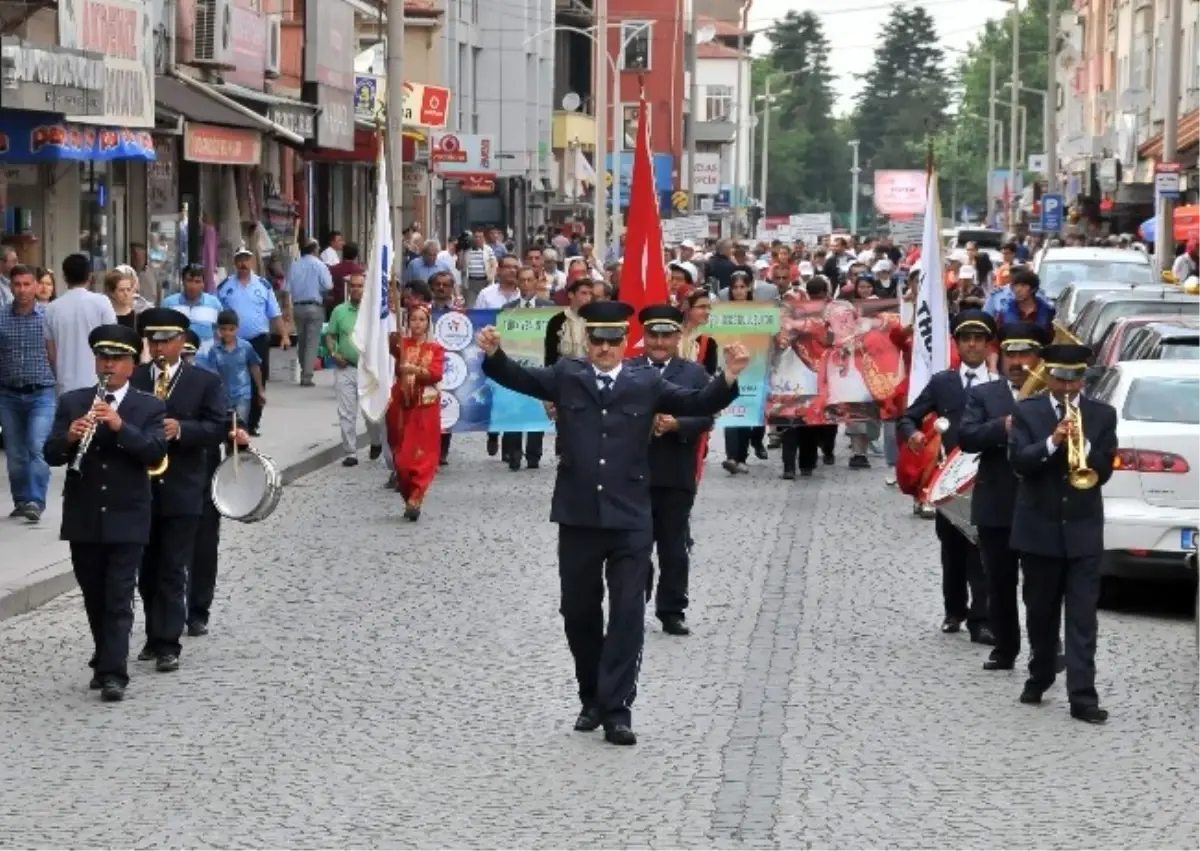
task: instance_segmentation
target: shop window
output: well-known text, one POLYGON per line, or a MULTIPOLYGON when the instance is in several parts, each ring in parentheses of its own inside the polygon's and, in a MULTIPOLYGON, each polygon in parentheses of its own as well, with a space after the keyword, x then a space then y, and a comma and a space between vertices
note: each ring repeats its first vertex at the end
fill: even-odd
POLYGON ((79 251, 90 258, 93 271, 102 272, 108 269, 112 255, 111 236, 107 213, 111 185, 109 169, 110 162, 83 161, 78 164, 80 188, 79 202, 80 206, 80 228, 79 251))

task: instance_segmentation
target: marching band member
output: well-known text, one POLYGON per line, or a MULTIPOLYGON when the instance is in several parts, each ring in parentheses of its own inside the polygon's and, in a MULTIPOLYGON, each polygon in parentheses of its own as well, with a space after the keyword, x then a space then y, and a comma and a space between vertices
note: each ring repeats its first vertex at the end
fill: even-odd
POLYGON ((739 344, 726 348, 724 372, 700 390, 683 389, 663 379, 656 369, 623 363, 632 308, 621 302, 598 302, 581 309, 588 337, 588 360, 563 359, 550 368, 526 368, 505 356, 495 328, 483 328, 476 341, 484 354, 483 373, 504 387, 556 405, 561 450, 550 520, 559 525, 559 568, 562 612, 568 644, 573 655, 582 709, 575 722, 575 730, 586 733, 604 725, 606 741, 616 745, 636 745, 631 716, 643 648, 647 582, 653 538, 649 454, 655 414, 710 417, 737 398, 737 379, 750 357, 739 344), (605 578, 609 587, 609 620, 606 632, 604 620, 605 578))
POLYGON ((419 520, 424 497, 438 472, 441 446, 440 394, 437 386, 444 376, 445 349, 431 337, 431 313, 427 306, 415 304, 409 307, 407 332, 393 332, 390 336, 390 349, 395 361, 396 379, 386 417, 386 433, 392 455, 397 489, 405 499, 404 517, 413 522, 419 520))
POLYGON ((184 363, 193 365, 201 344, 198 334, 194 330, 189 327, 186 332, 185 339, 182 349, 181 357, 184 363))
POLYGON ((1091 350, 1085 345, 1047 345, 1042 351, 1048 394, 1020 402, 1013 418, 1009 439, 1009 458, 1019 478, 1010 544, 1020 555, 1025 584, 1026 618, 1030 650, 1029 675, 1019 699, 1024 704, 1037 704, 1056 678, 1055 661, 1060 618, 1065 603, 1066 620, 1065 641, 1067 688, 1072 718, 1099 725, 1108 719, 1108 712, 1100 707, 1095 687, 1095 652, 1104 537, 1103 485, 1111 478, 1117 446, 1117 414, 1111 406, 1080 394, 1091 350))
MULTIPOLYGON (((675 417, 660 413, 655 419, 649 454, 652 526, 659 571, 655 610, 664 632, 679 637, 691 632, 685 621, 690 564, 690 516, 698 485, 699 443, 714 425, 713 416, 675 417)), ((630 365, 655 367, 668 382, 685 388, 704 389, 711 377, 700 364, 679 356, 684 316, 681 311, 668 304, 647 306, 637 316, 643 325, 645 356, 632 359, 630 365)))
POLYGON ((1050 341, 1050 333, 1034 323, 1013 322, 1003 326, 999 333, 1006 380, 983 383, 969 391, 958 434, 958 446, 964 452, 979 453, 979 465, 971 502, 971 523, 977 528, 979 549, 988 584, 989 623, 995 638, 995 644, 983 668, 987 670, 1012 670, 1020 650, 1020 625, 1018 605, 1019 555, 1009 546, 1017 485, 1017 478, 1008 459, 1008 441, 1020 391, 1029 373, 1038 363, 1040 349, 1050 341))
POLYGON ((102 701, 122 701, 128 681, 127 661, 133 617, 133 597, 144 549, 150 537, 152 497, 149 470, 159 465, 167 453, 164 425, 165 406, 160 400, 130 387, 129 379, 142 352, 142 341, 133 329, 114 324, 95 327, 87 338, 101 379, 98 387, 73 390, 61 395, 43 455, 50 466, 72 465, 65 482, 60 537, 68 542, 74 573, 81 590, 94 645, 90 688, 99 689, 102 701))
MULTIPOLYGON (((960 421, 966 402, 967 393, 973 386, 992 380, 995 376, 988 372, 985 363, 989 342, 995 336, 996 326, 993 318, 979 309, 959 313, 953 332, 960 361, 959 367, 936 373, 898 421, 897 431, 913 453, 920 453, 925 443, 922 424, 928 414, 933 413, 949 421, 949 428, 940 438, 947 453, 957 446, 960 421)), ((945 616, 941 628, 944 633, 957 633, 966 621, 973 642, 990 645, 995 641, 987 623, 987 593, 983 570, 976 547, 938 510, 935 519, 935 530, 941 545, 942 579, 945 616)))
POLYGON ((179 669, 180 641, 187 619, 187 585, 193 559, 195 541, 210 481, 208 451, 218 446, 226 433, 226 401, 221 379, 214 373, 181 362, 189 319, 171 308, 148 308, 138 317, 141 336, 147 340, 152 361, 137 368, 130 379, 131 385, 162 400, 167 410, 164 427, 168 444, 167 469, 153 478, 152 525, 137 582, 145 614, 146 642, 137 659, 144 661, 154 659, 160 673, 179 669))

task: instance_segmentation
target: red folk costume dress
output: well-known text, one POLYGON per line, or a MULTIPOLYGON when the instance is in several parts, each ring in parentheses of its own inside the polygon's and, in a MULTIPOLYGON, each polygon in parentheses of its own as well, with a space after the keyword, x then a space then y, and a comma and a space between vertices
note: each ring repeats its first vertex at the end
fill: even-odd
POLYGON ((392 343, 391 352, 396 361, 396 379, 386 417, 388 443, 393 458, 398 490, 404 497, 408 507, 419 509, 426 494, 438 471, 440 454, 441 417, 440 396, 437 385, 443 378, 445 355, 443 347, 436 342, 408 337, 399 337, 392 343), (417 372, 401 372, 400 365, 417 366, 417 372))

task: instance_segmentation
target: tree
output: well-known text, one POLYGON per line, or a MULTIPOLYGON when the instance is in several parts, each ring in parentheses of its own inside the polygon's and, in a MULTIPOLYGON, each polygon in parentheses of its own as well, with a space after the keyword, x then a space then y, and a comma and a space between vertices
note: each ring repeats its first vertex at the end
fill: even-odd
POLYGON ((913 150, 912 144, 941 129, 946 124, 951 84, 943 67, 944 55, 938 44, 934 20, 922 6, 896 6, 884 24, 873 66, 860 77, 864 85, 857 98, 853 124, 860 143, 860 157, 865 179, 870 180, 874 170, 924 168, 925 156, 913 150))
MULTIPOLYGON (((765 91, 767 78, 771 77, 775 109, 767 111, 765 120, 771 121, 768 214, 837 210, 848 200, 847 147, 831 116, 835 97, 829 59, 830 46, 820 20, 814 13, 789 11, 772 29, 772 48, 764 59, 756 63, 752 77, 752 94, 756 97, 765 91)), ((761 174, 761 146, 757 146, 752 157, 754 175, 761 174)), ((754 180, 752 194, 757 194, 758 181, 754 180)), ((758 133, 762 132, 764 119, 760 118, 758 133)), ((755 102, 756 112, 766 105, 755 102)))

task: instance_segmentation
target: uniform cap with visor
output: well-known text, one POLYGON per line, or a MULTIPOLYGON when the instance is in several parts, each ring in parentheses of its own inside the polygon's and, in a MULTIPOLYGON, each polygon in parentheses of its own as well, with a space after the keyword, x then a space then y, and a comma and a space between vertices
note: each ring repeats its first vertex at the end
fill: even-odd
POLYGON ((579 313, 585 324, 585 330, 590 339, 616 342, 624 339, 628 332, 629 320, 634 312, 633 307, 623 302, 615 301, 604 301, 600 302, 592 302, 580 308, 579 313))
POLYGON ((139 357, 142 351, 142 341, 135 330, 119 324, 99 325, 89 333, 88 344, 94 354, 106 357, 139 357))
POLYGON ((189 318, 179 311, 169 308, 153 307, 145 310, 138 316, 138 330, 142 337, 155 341, 164 341, 171 340, 186 333, 190 326, 189 318))
POLYGON ((1088 362, 1092 355, 1092 350, 1088 346, 1076 344, 1053 344, 1044 347, 1041 352, 1044 366, 1049 374, 1058 379, 1066 381, 1081 381, 1086 375, 1088 362))

